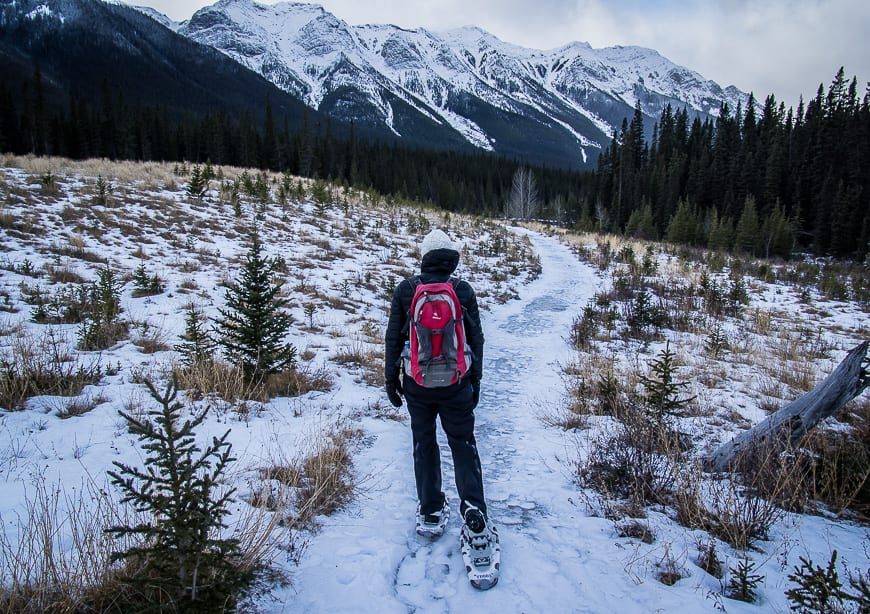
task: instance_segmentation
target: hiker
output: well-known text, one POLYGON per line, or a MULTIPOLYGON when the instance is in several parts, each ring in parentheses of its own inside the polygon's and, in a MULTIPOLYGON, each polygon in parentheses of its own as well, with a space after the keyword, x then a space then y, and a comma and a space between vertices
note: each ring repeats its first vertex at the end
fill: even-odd
MULTIPOLYGON (((420 275, 401 281, 395 289, 385 339, 385 387, 388 398, 395 407, 401 407, 403 395, 411 418, 414 468, 418 498, 417 519, 417 533, 435 538, 442 534, 449 515, 449 506, 442 488, 442 477, 439 448, 436 436, 436 417, 440 417, 453 456, 456 486, 460 500, 460 514, 465 524, 477 534, 487 530, 487 512, 483 489, 482 472, 474 434, 474 410, 479 401, 484 339, 476 297, 469 283, 451 277, 459 262, 459 252, 445 232, 436 228, 422 240, 420 275), (435 387, 428 386, 424 375, 422 386, 410 373, 412 357, 408 345, 413 337, 411 307, 416 293, 425 286, 439 282, 446 295, 452 286, 461 306, 462 325, 456 336, 464 336, 470 352, 463 359, 470 362, 465 373, 458 367, 459 380, 452 383, 437 382, 435 387)), ((426 364, 417 367, 425 371, 426 364)))

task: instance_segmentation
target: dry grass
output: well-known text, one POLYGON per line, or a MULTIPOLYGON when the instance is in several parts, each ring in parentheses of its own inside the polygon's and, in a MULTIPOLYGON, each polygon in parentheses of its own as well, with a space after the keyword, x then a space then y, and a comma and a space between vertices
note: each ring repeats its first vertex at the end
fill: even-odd
POLYGON ((559 424, 558 416, 565 416, 571 424, 575 421, 573 416, 596 415, 605 415, 617 417, 624 415, 630 399, 634 396, 634 391, 639 381, 637 373, 629 373, 620 368, 615 356, 596 353, 591 355, 578 354, 576 362, 567 365, 562 371, 568 395, 565 410, 543 416, 548 419, 557 418, 554 424, 559 424))
POLYGON ((174 365, 172 369, 175 376, 178 380, 179 388, 185 390, 194 398, 209 396, 215 395, 229 404, 242 399, 250 399, 254 397, 251 385, 246 382, 241 369, 219 360, 197 362, 189 367, 174 365))
POLYGON ((172 347, 169 342, 171 335, 161 326, 155 326, 144 322, 136 324, 137 334, 132 341, 140 350, 143 354, 153 354, 159 352, 170 351, 172 347))
POLYGON ((260 482, 253 496, 252 505, 280 512, 284 525, 314 527, 317 515, 331 515, 352 499, 356 493, 358 486, 354 478, 350 443, 361 434, 349 429, 335 427, 311 437, 306 441, 308 452, 294 459, 289 458, 280 446, 267 465, 259 470, 260 482))
POLYGON ((69 342, 55 329, 49 328, 39 336, 22 329, 9 340, 8 350, 0 356, 0 407, 9 410, 20 409, 28 398, 38 395, 74 396, 80 394, 84 386, 98 382, 103 375, 98 357, 88 364, 80 361, 79 357, 71 352, 69 342))
POLYGON ((271 375, 267 383, 267 390, 271 396, 300 396, 314 391, 321 392, 329 391, 333 385, 331 377, 325 368, 314 368, 304 365, 285 372, 271 375))
POLYGON ((360 372, 359 381, 374 387, 379 387, 383 385, 383 351, 381 347, 374 349, 368 344, 361 341, 357 341, 341 345, 330 360, 346 367, 352 367, 360 372))
POLYGON ((556 404, 558 405, 547 406, 537 412, 537 417, 545 426, 557 428, 567 431, 578 430, 587 428, 589 421, 589 414, 585 406, 579 406, 575 404, 556 404))
POLYGON ((174 180, 173 164, 153 162, 143 163, 99 159, 73 160, 47 156, 39 157, 31 155, 22 156, 6 155, 4 165, 21 168, 27 172, 36 175, 43 175, 48 172, 61 176, 78 175, 95 178, 101 176, 111 181, 128 184, 139 182, 156 185, 174 180))
POLYGON ((45 264, 45 268, 49 281, 53 283, 85 284, 88 281, 72 267, 70 262, 66 262, 61 266, 56 266, 52 264, 45 264))
POLYGON ((241 411, 246 411, 247 405, 238 401, 249 401, 266 402, 277 396, 298 396, 313 391, 329 391, 333 384, 326 369, 312 369, 307 366, 298 367, 284 372, 270 375, 262 382, 247 382, 241 369, 220 360, 202 361, 189 367, 174 365, 173 370, 179 382, 179 387, 193 394, 194 398, 215 395, 229 406, 241 411))
POLYGON ((101 392, 94 392, 70 399, 62 399, 61 406, 56 409, 55 413, 59 418, 64 419, 85 415, 100 405, 110 400, 101 392))
POLYGON ((0 527, 0 612, 60 612, 103 611, 110 608, 119 591, 122 568, 112 561, 112 553, 127 546, 110 536, 106 529, 116 524, 134 522, 110 495, 107 487, 100 488, 92 483, 84 483, 80 489, 67 490, 63 485, 47 483, 42 475, 36 475, 26 491, 22 513, 16 517, 3 517, 0 527))

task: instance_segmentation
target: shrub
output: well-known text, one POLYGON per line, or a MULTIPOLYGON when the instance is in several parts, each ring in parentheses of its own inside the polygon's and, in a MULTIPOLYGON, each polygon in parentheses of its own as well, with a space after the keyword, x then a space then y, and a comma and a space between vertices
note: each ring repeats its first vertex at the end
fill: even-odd
POLYGON ((802 446, 806 451, 800 458, 802 469, 807 477, 806 482, 808 489, 807 497, 826 503, 836 514, 850 509, 866 515, 870 510, 870 403, 867 403, 847 419, 854 422, 851 429, 819 429, 808 436, 802 446))
POLYGON ((111 560, 112 550, 121 545, 104 530, 123 517, 123 511, 99 484, 90 481, 70 491, 62 484, 47 484, 43 475, 35 473, 25 492, 24 508, 16 520, 3 516, 0 525, 0 611, 29 613, 46 612, 98 612, 117 611, 119 596, 123 591, 124 570, 111 560))
POLYGON ((627 499, 636 508, 652 503, 666 504, 670 499, 677 481, 678 469, 675 461, 677 454, 661 452, 673 439, 659 427, 644 419, 635 408, 626 419, 615 427, 615 431, 594 442, 587 459, 577 466, 578 481, 583 486, 593 488, 607 496, 627 499))
POLYGON ((791 476, 781 472, 778 480, 771 490, 770 496, 762 496, 750 480, 746 486, 737 480, 747 478, 735 472, 726 475, 719 479, 705 480, 699 466, 691 466, 681 472, 679 483, 672 501, 676 514, 676 520, 685 526, 694 529, 701 529, 739 549, 744 550, 751 547, 756 541, 767 539, 771 527, 785 514, 775 501, 780 500, 775 494, 787 491, 792 487, 791 476))

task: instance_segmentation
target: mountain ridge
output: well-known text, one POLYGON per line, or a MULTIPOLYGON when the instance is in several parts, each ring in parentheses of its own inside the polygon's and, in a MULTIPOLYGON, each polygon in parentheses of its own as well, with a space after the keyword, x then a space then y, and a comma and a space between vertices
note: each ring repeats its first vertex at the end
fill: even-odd
POLYGON ((388 24, 351 25, 316 4, 286 2, 263 6, 254 0, 221 0, 202 9, 177 27, 180 34, 221 51, 315 108, 342 119, 365 125, 382 125, 401 137, 414 132, 420 122, 434 123, 443 136, 459 137, 472 146, 500 154, 534 158, 570 166, 584 166, 594 161, 626 117, 631 117, 637 103, 651 126, 666 105, 685 106, 695 115, 714 118, 723 102, 734 108, 749 97, 732 86, 725 88, 685 67, 678 66, 654 50, 635 46, 596 48, 578 40, 546 50, 531 49, 503 41, 476 25, 436 32, 425 28, 408 29, 388 24), (533 149, 517 145, 524 140, 533 143, 533 149))

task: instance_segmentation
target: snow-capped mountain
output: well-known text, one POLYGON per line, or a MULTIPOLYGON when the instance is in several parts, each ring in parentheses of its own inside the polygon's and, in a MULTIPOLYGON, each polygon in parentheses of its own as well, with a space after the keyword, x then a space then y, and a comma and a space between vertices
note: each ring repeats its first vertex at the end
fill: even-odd
POLYGON ((222 0, 195 13, 189 21, 177 25, 178 33, 218 49, 319 110, 364 125, 381 125, 401 136, 430 134, 434 144, 448 144, 459 140, 479 148, 505 154, 575 166, 593 161, 625 117, 630 117, 638 100, 650 128, 668 102, 701 115, 715 114, 723 101, 734 107, 747 96, 733 87, 725 89, 689 69, 676 65, 653 50, 636 47, 593 48, 584 43, 574 43, 546 51, 528 49, 507 43, 478 28, 469 27, 438 33, 421 28, 409 31, 392 25, 352 26, 317 5, 288 2, 265 6, 251 0, 222 0))

